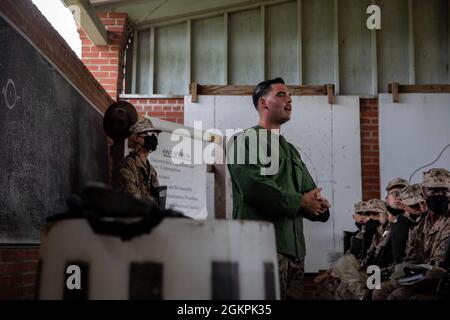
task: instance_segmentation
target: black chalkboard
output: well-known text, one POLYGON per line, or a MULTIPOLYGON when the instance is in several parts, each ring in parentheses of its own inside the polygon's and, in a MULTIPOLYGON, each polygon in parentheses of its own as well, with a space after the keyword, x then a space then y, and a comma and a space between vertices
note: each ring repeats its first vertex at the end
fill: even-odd
POLYGON ((103 116, 88 103, 74 88, 37 50, 0 16, 0 185, 0 243, 31 243, 39 241, 40 233, 46 217, 66 210, 66 198, 72 193, 79 192, 87 181, 95 181, 108 182, 108 155, 106 139, 102 125, 103 116))

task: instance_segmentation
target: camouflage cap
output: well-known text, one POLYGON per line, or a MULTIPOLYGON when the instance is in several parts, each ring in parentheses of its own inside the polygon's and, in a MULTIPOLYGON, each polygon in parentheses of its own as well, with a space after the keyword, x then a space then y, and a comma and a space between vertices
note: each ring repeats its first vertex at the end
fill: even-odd
POLYGON ((423 178, 422 185, 423 187, 434 188, 450 188, 450 173, 448 170, 441 168, 433 168, 426 172, 423 172, 423 178))
POLYGON ((157 132, 161 132, 161 130, 157 130, 152 123, 149 118, 145 118, 138 121, 134 124, 131 126, 130 131, 129 129, 130 134, 137 134, 139 133, 152 131, 157 132))
POLYGON ((406 205, 410 206, 415 205, 424 201, 423 193, 421 184, 412 184, 402 189, 400 193, 400 198, 403 204, 406 205))
POLYGON ((359 201, 354 204, 354 209, 355 213, 361 213, 365 212, 367 208, 366 203, 365 201, 359 201))
POLYGON ((399 187, 403 188, 409 185, 408 181, 402 178, 398 177, 397 177, 390 181, 389 182, 386 188, 386 191, 388 191, 393 188, 395 187, 399 187))
POLYGON ((372 199, 368 201, 367 202, 367 207, 366 211, 371 212, 377 212, 382 214, 386 213, 386 205, 384 201, 377 199, 372 199))

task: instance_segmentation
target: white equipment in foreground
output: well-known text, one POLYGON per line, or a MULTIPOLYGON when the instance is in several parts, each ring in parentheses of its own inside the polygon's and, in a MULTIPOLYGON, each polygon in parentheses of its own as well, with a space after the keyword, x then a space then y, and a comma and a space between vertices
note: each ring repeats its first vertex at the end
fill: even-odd
POLYGON ((198 221, 180 218, 166 218, 149 233, 140 235, 127 240, 114 236, 95 233, 88 220, 81 218, 56 221, 50 226, 42 240, 40 270, 38 287, 40 299, 276 299, 280 298, 274 227, 271 223, 253 221, 240 221, 214 220, 198 221))

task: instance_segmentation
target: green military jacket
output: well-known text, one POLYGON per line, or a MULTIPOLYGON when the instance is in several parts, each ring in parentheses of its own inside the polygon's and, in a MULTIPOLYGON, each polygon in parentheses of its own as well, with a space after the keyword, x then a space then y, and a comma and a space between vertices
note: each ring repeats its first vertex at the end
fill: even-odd
POLYGON ((326 221, 329 216, 329 210, 317 218, 306 214, 299 209, 302 198, 302 194, 316 188, 315 184, 306 166, 302 161, 299 153, 294 146, 287 142, 283 136, 279 136, 259 126, 255 126, 231 138, 227 146, 227 163, 232 182, 233 204, 233 219, 239 219, 260 220, 272 222, 275 227, 277 251, 280 253, 303 259, 305 255, 305 241, 303 231, 303 217, 316 221, 326 221), (276 139, 280 146, 272 149, 279 154, 279 171, 263 176, 260 171, 270 167, 273 162, 267 163, 267 159, 256 157, 255 154, 262 152, 271 155, 272 142, 276 139), (251 147, 256 138, 258 150, 251 147), (251 163, 252 155, 257 159, 256 163, 251 163), (242 163, 242 154, 245 154, 245 163, 242 163), (264 140, 267 140, 267 148, 264 147, 264 140))

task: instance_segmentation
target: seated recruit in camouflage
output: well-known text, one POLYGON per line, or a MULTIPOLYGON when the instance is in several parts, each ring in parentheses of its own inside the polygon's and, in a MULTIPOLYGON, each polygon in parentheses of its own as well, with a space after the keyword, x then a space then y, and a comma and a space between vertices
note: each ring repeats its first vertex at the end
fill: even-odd
POLYGON ((392 261, 392 252, 391 248, 388 244, 390 237, 390 224, 387 215, 386 206, 383 201, 376 199, 368 200, 367 209, 372 219, 379 223, 370 247, 365 258, 362 262, 362 265, 366 267, 370 265, 377 265, 381 268, 387 267, 392 261))
MULTIPOLYGON (((450 183, 450 175, 446 169, 433 169, 424 173, 422 186, 424 193, 419 185, 415 185, 409 190, 405 188, 402 193, 402 201, 404 202, 405 210, 411 214, 423 212, 428 207, 428 211, 416 226, 411 230, 406 255, 404 262, 435 264, 439 265, 444 259, 447 248, 450 231, 450 225, 448 209, 448 198, 450 183), (445 203, 446 207, 439 203, 440 201, 445 203), (442 195, 447 195, 445 199, 442 195), (430 207, 434 207, 434 212, 430 207)), ((408 299, 414 297, 418 298, 418 294, 429 298, 434 296, 434 292, 424 292, 419 292, 415 289, 410 287, 399 287, 393 280, 403 274, 403 269, 404 265, 398 265, 392 277, 390 282, 382 284, 382 289, 374 292, 373 299, 408 299)))
POLYGON ((150 153, 155 150, 158 143, 156 135, 161 130, 156 130, 149 119, 143 119, 134 124, 130 129, 130 138, 134 145, 134 150, 122 160, 121 164, 114 170, 113 179, 113 186, 131 195, 144 200, 157 202, 157 190, 159 183, 156 170, 151 165, 147 158, 150 153))
POLYGON ((353 218, 358 229, 355 235, 352 236, 350 248, 342 258, 340 258, 332 268, 316 277, 314 281, 317 285, 318 289, 318 298, 323 300, 348 299, 354 299, 366 295, 366 290, 362 287, 365 280, 364 275, 364 271, 360 270, 360 261, 358 258, 362 259, 366 256, 367 250, 372 242, 373 236, 376 230, 376 221, 369 229, 369 233, 366 229, 366 224, 371 218, 367 213, 368 207, 366 201, 360 201, 354 204, 354 211, 353 218), (357 279, 357 281, 352 281, 352 279, 357 279))
POLYGON ((388 246, 392 249, 392 258, 394 264, 401 263, 404 257, 409 230, 413 223, 404 211, 400 197, 400 193, 403 188, 409 185, 408 181, 402 178, 398 177, 389 182, 386 188, 387 194, 385 199, 388 216, 390 223, 390 234, 388 246))

